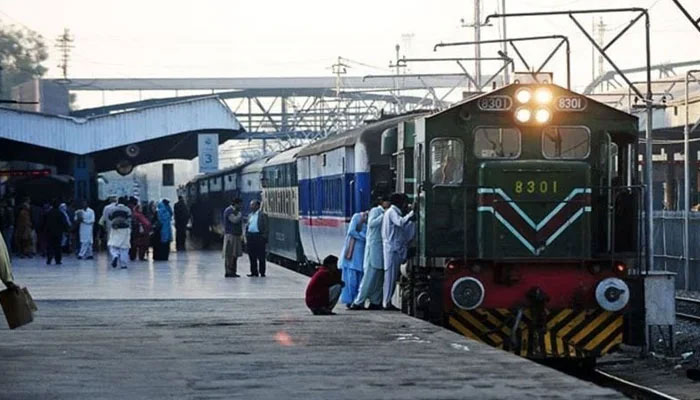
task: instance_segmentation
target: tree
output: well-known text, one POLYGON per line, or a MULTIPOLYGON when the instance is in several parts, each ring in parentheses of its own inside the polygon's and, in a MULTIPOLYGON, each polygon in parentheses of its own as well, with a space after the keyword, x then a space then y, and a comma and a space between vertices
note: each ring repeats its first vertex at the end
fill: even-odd
POLYGON ((0 98, 8 100, 11 96, 11 88, 26 81, 43 76, 47 70, 42 64, 48 57, 48 51, 43 37, 36 32, 27 29, 23 29, 10 25, 4 25, 0 20, 0 65, 2 68, 2 77, 0 83, 0 98))

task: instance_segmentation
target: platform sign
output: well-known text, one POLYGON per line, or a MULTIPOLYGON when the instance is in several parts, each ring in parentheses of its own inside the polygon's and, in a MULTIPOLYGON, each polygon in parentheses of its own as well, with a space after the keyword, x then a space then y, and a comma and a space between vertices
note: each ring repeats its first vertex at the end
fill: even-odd
POLYGON ((198 139, 199 173, 209 173, 217 171, 219 162, 218 157, 218 151, 219 139, 218 134, 199 134, 198 139))

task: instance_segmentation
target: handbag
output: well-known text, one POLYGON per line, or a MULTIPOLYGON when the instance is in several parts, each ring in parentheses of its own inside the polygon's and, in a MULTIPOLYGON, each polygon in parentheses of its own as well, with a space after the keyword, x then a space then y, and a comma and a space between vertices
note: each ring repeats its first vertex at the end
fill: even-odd
POLYGON ((23 288, 20 290, 15 290, 7 289, 0 292, 0 303, 1 305, 10 329, 14 329, 27 324, 33 321, 33 313, 36 309, 36 306, 27 289, 23 288))
POLYGON ((350 236, 344 257, 348 260, 351 260, 353 255, 355 243, 355 238, 350 236))

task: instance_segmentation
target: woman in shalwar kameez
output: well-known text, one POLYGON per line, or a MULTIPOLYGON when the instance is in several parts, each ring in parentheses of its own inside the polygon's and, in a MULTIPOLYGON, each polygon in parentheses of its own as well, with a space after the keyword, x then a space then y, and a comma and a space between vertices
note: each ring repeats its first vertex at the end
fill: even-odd
POLYGON ((363 274, 363 265, 367 227, 367 212, 361 212, 353 215, 346 235, 345 242, 341 255, 340 267, 342 270, 342 279, 345 285, 341 293, 341 301, 349 308, 356 297, 358 293, 359 287, 363 274))

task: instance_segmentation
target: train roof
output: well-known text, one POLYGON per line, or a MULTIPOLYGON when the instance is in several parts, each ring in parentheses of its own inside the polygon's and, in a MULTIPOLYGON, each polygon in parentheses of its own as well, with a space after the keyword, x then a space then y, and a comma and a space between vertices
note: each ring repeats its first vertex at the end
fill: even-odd
POLYGON ((376 122, 372 122, 365 125, 329 136, 305 147, 297 153, 296 157, 300 157, 322 153, 338 148, 349 146, 353 146, 359 139, 366 135, 379 135, 385 130, 393 127, 406 120, 413 119, 425 114, 425 112, 415 112, 413 113, 400 115, 381 120, 376 122))
POLYGON ((275 153, 271 153, 263 156, 252 162, 247 165, 242 169, 241 174, 244 174, 257 172, 261 172, 267 161, 279 153, 275 153))
POLYGON ((569 97, 580 97, 585 98, 585 108, 581 110, 571 110, 575 112, 582 111, 595 114, 597 119, 602 117, 606 120, 615 121, 637 125, 638 117, 600 102, 588 96, 577 93, 555 84, 537 84, 530 83, 524 84, 514 83, 502 87, 496 90, 479 95, 459 102, 446 109, 428 116, 428 118, 436 118, 462 109, 463 106, 478 104, 481 99, 496 96, 509 97, 512 102, 512 109, 504 110, 498 110, 504 112, 511 112, 518 107, 515 102, 515 95, 521 87, 528 87, 533 90, 540 87, 545 86, 551 88, 554 93, 555 98, 560 96, 569 97))
POLYGON ((295 161, 296 155, 304 148, 298 146, 286 150, 277 154, 269 159, 266 164, 265 167, 278 165, 283 164, 291 163, 295 161))

